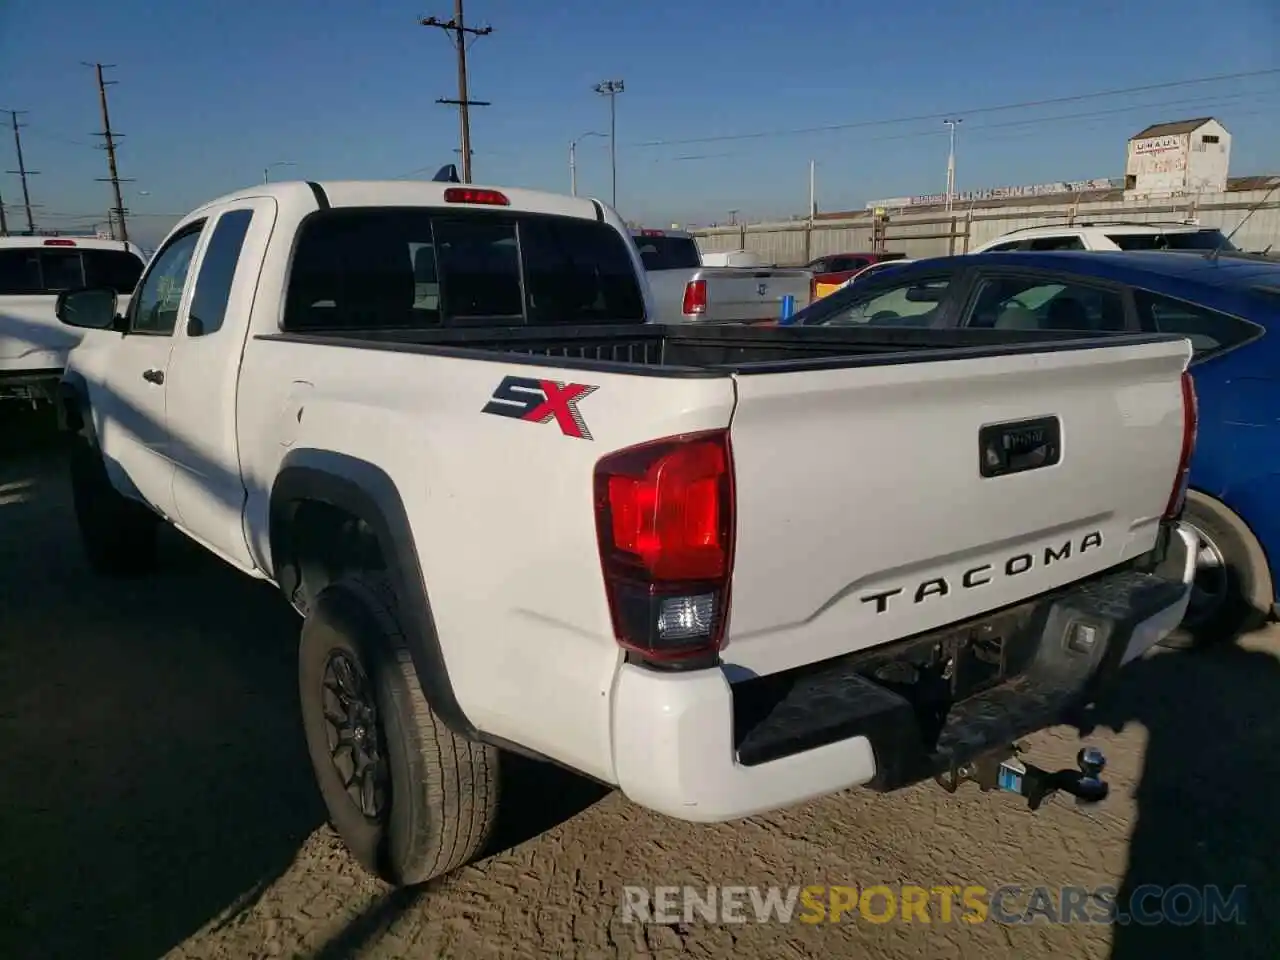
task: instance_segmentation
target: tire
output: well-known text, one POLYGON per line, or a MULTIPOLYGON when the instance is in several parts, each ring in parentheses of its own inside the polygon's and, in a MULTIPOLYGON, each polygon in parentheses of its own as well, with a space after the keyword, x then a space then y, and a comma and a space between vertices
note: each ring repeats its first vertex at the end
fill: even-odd
POLYGON ((1269 618, 1274 602, 1272 580, 1267 559, 1259 543, 1240 517, 1219 501, 1197 491, 1189 491, 1182 521, 1202 538, 1195 591, 1187 615, 1179 627, 1160 644, 1171 649, 1203 648, 1231 641, 1263 624, 1269 618))
POLYGON ((371 873, 394 886, 412 886, 446 874, 470 861, 483 847, 492 832, 498 805, 498 754, 494 747, 457 736, 433 713, 423 693, 397 617, 394 594, 383 576, 358 575, 345 578, 321 590, 302 628, 299 659, 300 696, 304 731, 316 779, 332 824, 355 859, 371 873), (362 752, 360 766, 369 771, 364 792, 346 786, 362 752), (340 742, 338 717, 362 717, 340 742), (355 683, 340 695, 344 671, 355 683), (347 743, 364 742, 361 750, 347 743))
POLYGON ((160 519, 145 506, 121 494, 112 486, 100 453, 94 445, 82 436, 76 436, 70 452, 70 477, 74 509, 82 546, 91 569, 100 575, 113 577, 140 576, 152 572, 157 564, 157 531, 160 519))

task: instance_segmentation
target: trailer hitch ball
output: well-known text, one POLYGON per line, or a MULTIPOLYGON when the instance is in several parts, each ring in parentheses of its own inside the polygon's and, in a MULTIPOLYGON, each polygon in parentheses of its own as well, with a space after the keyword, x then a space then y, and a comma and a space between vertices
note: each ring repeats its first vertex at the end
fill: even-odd
POLYGON ((1075 790, 1071 791, 1075 797, 1077 805, 1090 806, 1105 799, 1109 791, 1108 785, 1101 779, 1101 774, 1106 765, 1106 760, 1101 750, 1091 745, 1081 749, 1077 755, 1077 764, 1080 774, 1075 790))

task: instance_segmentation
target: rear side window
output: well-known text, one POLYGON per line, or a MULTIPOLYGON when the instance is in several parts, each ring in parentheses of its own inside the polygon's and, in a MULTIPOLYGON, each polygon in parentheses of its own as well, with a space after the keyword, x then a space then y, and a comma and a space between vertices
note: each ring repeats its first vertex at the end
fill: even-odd
POLYGON ((1204 360, 1259 337, 1265 332, 1261 327, 1239 318, 1184 301, 1141 290, 1135 290, 1135 302, 1145 327, 1164 333, 1170 333, 1187 337, 1191 342, 1194 352, 1193 361, 1204 360))
POLYGON ((1012 277, 992 277, 981 282, 965 325, 989 329, 1078 331, 1088 333, 1112 333, 1124 331, 1128 326, 1123 299, 1119 292, 1083 284, 1065 283, 1047 279, 1012 277))
POLYGON ((655 271, 677 269, 695 269, 701 266, 701 256, 693 237, 646 236, 642 235, 634 238, 639 251, 644 268, 648 271, 655 271))
POLYGON ((55 295, 61 291, 89 286, 110 288, 121 295, 131 294, 145 266, 139 257, 126 251, 94 249, 66 249, 14 248, 0 251, 0 295, 55 295))
POLYGON ((1063 236, 1041 237, 1032 239, 1028 248, 1032 251, 1084 250, 1085 246, 1078 235, 1067 235, 1063 236))
POLYGON ((203 257, 189 312, 190 319, 196 323, 200 335, 209 335, 222 327, 242 247, 253 216, 253 211, 241 209, 226 212, 218 220, 203 257))
POLYGON ((513 326, 644 321, 643 297, 626 241, 612 227, 592 221, 544 215, 461 215, 426 209, 335 210, 313 216, 303 225, 294 254, 283 325, 286 330, 356 330, 461 326, 513 326))
POLYGON ((1004 252, 1013 251, 1019 249, 1022 241, 1008 241, 988 248, 987 252, 1004 252))
POLYGON ((1209 251, 1219 248, 1226 253, 1237 250, 1218 229, 1209 230, 1179 231, 1164 233, 1153 232, 1149 233, 1108 235, 1108 239, 1115 243, 1123 251, 1145 250, 1198 250, 1209 251))

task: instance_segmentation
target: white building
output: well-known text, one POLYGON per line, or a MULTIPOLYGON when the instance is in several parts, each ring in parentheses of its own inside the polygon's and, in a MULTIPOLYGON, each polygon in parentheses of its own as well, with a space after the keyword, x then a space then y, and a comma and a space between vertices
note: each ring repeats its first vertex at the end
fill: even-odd
POLYGON ((1141 131, 1128 141, 1125 177, 1125 198, 1161 197, 1225 191, 1228 177, 1231 135, 1215 118, 1207 117, 1178 122, 1155 124, 1141 131))

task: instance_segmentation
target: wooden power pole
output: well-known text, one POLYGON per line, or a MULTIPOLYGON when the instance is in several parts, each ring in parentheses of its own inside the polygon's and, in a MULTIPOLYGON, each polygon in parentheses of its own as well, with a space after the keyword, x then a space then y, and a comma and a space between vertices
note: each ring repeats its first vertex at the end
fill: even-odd
POLYGON ((95 69, 104 131, 95 135, 104 137, 104 148, 107 153, 109 178, 98 178, 99 182, 108 182, 112 184, 115 202, 114 211, 115 219, 119 226, 121 240, 128 241, 128 236, 120 184, 131 180, 119 178, 115 150, 115 139, 121 135, 111 129, 107 99, 106 87, 116 82, 104 80, 103 70, 114 66, 100 63, 87 64, 95 69))
MULTIPOLYGON (((23 155, 20 128, 25 125, 19 123, 18 117, 27 111, 9 110, 14 138, 18 169, 6 172, 20 177, 28 235, 35 235, 35 230, 32 209, 29 192, 28 176, 38 175, 38 171, 30 171, 26 169, 23 155)), ((0 222, 0 228, 7 226, 0 222)))
POLYGON ((460 142, 462 166, 462 182, 472 183, 471 166, 472 154, 470 136, 469 107, 492 105, 487 101, 469 100, 466 55, 468 37, 480 37, 492 33, 492 27, 471 28, 465 26, 463 15, 463 0, 454 0, 454 17, 448 21, 441 21, 434 17, 421 18, 419 25, 440 29, 447 33, 455 47, 457 56, 458 90, 457 99, 439 98, 436 103, 458 106, 460 118, 460 142))

